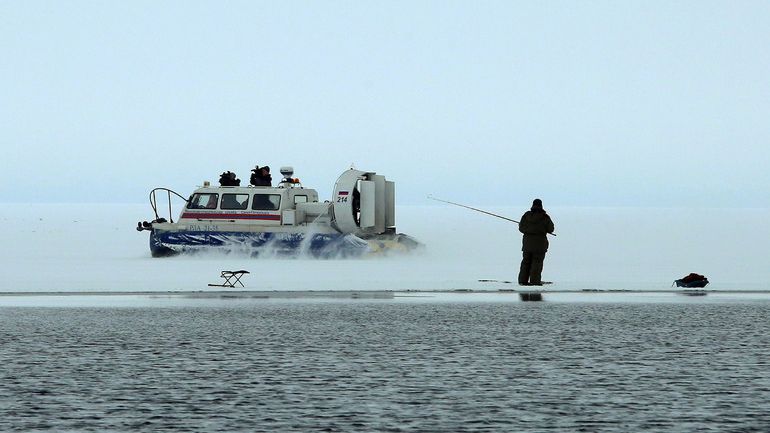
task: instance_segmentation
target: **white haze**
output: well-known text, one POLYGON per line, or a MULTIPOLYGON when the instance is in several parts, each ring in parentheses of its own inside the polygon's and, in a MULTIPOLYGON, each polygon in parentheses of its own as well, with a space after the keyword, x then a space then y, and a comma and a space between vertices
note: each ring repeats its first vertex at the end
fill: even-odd
MULTIPOLYGON (((243 280, 246 290, 494 290, 519 287, 508 284, 478 282, 479 278, 515 281, 520 257, 520 237, 515 224, 473 211, 448 205, 398 208, 398 230, 413 236, 428 246, 422 255, 362 260, 258 259, 230 256, 151 258, 148 247, 148 233, 135 231, 136 221, 153 219, 148 205, 65 205, 21 204, 2 207, 2 292, 114 291, 210 291, 209 283, 221 283, 220 270, 249 270, 243 280)), ((708 276, 712 289, 767 289, 768 273, 766 266, 770 233, 763 224, 770 216, 770 210, 722 209, 670 209, 548 208, 557 228, 545 264, 544 279, 554 282, 552 289, 669 289, 673 280, 694 271, 708 276)), ((486 208, 486 210, 517 219, 526 208, 486 208)))
POLYGON ((540 197, 552 206, 770 207, 769 145, 770 1, 441 1, 345 0, 328 2, 303 0, 206 2, 141 0, 120 2, 70 1, 4 1, 0 6, 0 127, 2 144, 0 202, 138 202, 157 185, 184 191, 229 169, 246 181, 253 165, 293 166, 302 182, 329 198, 333 180, 353 162, 359 169, 378 172, 397 182, 400 201, 423 206, 426 194, 451 194, 455 200, 486 205, 519 205, 519 197, 540 197))

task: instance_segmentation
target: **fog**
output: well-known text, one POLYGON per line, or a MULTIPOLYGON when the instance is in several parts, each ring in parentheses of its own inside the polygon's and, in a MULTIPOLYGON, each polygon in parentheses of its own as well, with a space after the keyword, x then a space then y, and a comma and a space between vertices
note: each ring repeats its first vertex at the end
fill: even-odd
POLYGON ((334 177, 354 163, 359 169, 378 172, 397 182, 402 203, 420 206, 427 194, 450 191, 457 202, 518 205, 521 197, 539 196, 553 206, 770 207, 768 130, 770 58, 770 2, 641 1, 637 2, 387 1, 192 2, 108 2, 3 1, 0 17, 0 71, 2 144, 0 202, 137 202, 157 185, 182 190, 230 170, 244 179, 255 165, 294 166, 298 178, 328 198, 334 177), (500 202, 503 192, 515 201, 500 202))
MULTIPOLYGON (((169 258, 151 258, 148 246, 148 233, 135 231, 136 222, 153 218, 149 205, 11 204, 2 208, 2 292, 136 291, 213 291, 208 283, 221 283, 220 270, 249 270, 242 280, 247 290, 480 290, 519 289, 511 284, 477 281, 483 279, 516 281, 522 240, 515 224, 477 212, 449 205, 406 206, 397 208, 397 230, 415 237, 426 245, 425 251, 415 255, 349 260, 259 259, 236 256, 185 256, 169 258)), ((770 233, 763 224, 770 216, 769 210, 713 209, 550 208, 544 203, 555 223, 557 236, 551 237, 543 277, 556 290, 607 289, 649 290, 670 288, 673 281, 694 271, 705 275, 711 280, 710 289, 767 289, 768 275, 766 264, 770 233)), ((488 208, 484 209, 517 220, 526 208, 488 208)))

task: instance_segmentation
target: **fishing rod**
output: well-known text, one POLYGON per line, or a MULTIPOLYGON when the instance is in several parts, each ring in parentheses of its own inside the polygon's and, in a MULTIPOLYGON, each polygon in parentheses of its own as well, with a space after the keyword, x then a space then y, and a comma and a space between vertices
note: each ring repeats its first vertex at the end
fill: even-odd
POLYGON ((520 222, 515 220, 499 215, 479 209, 449 201, 436 198, 431 195, 428 195, 428 198, 433 200, 442 202, 458 206, 469 209, 486 214, 493 216, 509 221, 513 222, 518 224, 520 222))
MULTIPOLYGON (((446 203, 465 208, 486 214, 499 218, 519 224, 519 221, 486 211, 472 207, 457 203, 441 199, 435 198, 430 193, 427 197, 433 200, 446 203)), ((556 236, 556 234, 552 233, 547 233, 551 235, 556 236)))

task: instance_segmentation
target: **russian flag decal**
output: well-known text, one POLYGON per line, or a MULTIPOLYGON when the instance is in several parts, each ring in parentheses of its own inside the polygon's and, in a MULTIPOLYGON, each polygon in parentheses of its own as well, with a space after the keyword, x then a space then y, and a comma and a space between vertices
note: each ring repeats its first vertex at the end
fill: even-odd
POLYGON ((348 191, 339 191, 338 194, 339 195, 345 196, 348 195, 348 191))

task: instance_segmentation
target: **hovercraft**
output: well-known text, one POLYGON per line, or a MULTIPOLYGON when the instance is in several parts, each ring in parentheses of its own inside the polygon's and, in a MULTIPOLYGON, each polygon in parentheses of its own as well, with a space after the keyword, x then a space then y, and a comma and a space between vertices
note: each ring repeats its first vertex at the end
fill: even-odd
POLYGON ((702 288, 709 284, 708 280, 705 276, 695 273, 691 273, 683 278, 675 280, 674 283, 677 287, 694 288, 702 288))
POLYGON ((336 181, 331 201, 319 202, 317 190, 302 187, 298 179, 293 178, 293 167, 281 167, 280 172, 283 177, 278 186, 213 186, 208 182, 196 189, 188 199, 168 188, 155 188, 150 193, 150 201, 156 219, 138 223, 137 231, 150 231, 150 250, 153 257, 165 257, 182 253, 217 252, 243 254, 254 257, 354 258, 395 253, 407 253, 424 247, 422 243, 407 235, 395 231, 395 183, 376 173, 351 169, 344 172, 336 181), (156 196, 158 192, 168 192, 168 219, 159 216, 156 196), (172 194, 185 201, 176 223, 171 216, 172 194))

